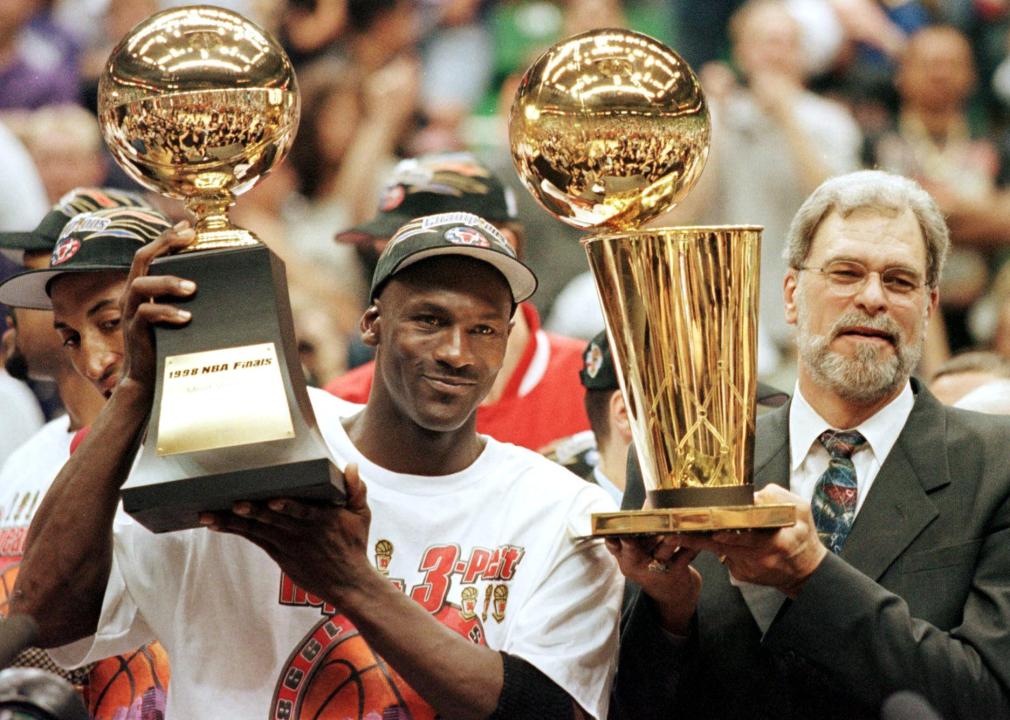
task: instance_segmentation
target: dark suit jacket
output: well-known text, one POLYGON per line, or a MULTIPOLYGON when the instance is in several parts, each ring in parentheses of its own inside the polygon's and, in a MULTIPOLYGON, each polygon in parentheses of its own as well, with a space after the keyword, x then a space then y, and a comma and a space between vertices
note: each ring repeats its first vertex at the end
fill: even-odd
MULTIPOLYGON (((828 555, 793 602, 787 600, 763 638, 739 590, 730 584, 727 571, 711 554, 703 553, 694 563, 705 578, 692 632, 687 640, 668 636, 658 627, 651 599, 637 591, 630 600, 622 623, 621 652, 614 706, 619 718, 878 718, 881 703, 893 692, 907 688, 922 694, 947 718, 1010 718, 1010 419, 946 408, 913 379, 916 398, 909 420, 882 466, 840 556, 828 555)), ((788 405, 757 420, 755 486, 773 482, 789 487, 788 410, 788 405)))

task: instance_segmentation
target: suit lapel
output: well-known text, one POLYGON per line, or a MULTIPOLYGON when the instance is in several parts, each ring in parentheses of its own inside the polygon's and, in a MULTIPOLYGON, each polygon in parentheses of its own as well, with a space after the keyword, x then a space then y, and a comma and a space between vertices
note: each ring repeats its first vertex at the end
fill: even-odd
POLYGON ((883 464, 857 517, 841 555, 849 563, 874 580, 878 580, 894 561, 939 513, 927 493, 949 483, 950 476, 944 442, 940 442, 945 435, 945 415, 943 406, 913 379, 913 389, 916 393, 915 405, 894 447, 883 464))
POLYGON ((771 483, 777 483, 789 490, 790 458, 789 449, 788 422, 790 402, 781 407, 760 417, 757 422, 757 428, 755 440, 754 475, 753 481, 756 489, 760 489, 771 483))

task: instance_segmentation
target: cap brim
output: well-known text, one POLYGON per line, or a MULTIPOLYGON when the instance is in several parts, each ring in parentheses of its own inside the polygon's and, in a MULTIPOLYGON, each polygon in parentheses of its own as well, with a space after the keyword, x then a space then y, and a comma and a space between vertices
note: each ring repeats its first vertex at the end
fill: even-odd
POLYGON ((52 310, 52 301, 46 290, 49 282, 58 275, 87 272, 119 271, 125 274, 129 270, 119 265, 80 265, 64 268, 53 268, 27 271, 11 277, 0 285, 0 303, 11 307, 44 310, 52 310))
POLYGON ((394 235, 400 227, 414 219, 394 212, 379 214, 367 222, 337 233, 334 237, 335 241, 342 244, 359 245, 365 243, 370 243, 377 238, 388 239, 394 235))
POLYGON ((511 257, 503 252, 477 246, 451 245, 421 250, 405 257, 390 273, 388 277, 393 277, 398 272, 420 261, 431 257, 448 255, 472 257, 495 267, 506 279, 512 292, 514 302, 518 304, 530 298, 537 289, 538 281, 533 271, 520 261, 511 257))
POLYGON ((0 249, 27 251, 46 250, 51 251, 53 246, 52 242, 47 242, 33 231, 27 231, 25 232, 4 232, 0 233, 0 249))

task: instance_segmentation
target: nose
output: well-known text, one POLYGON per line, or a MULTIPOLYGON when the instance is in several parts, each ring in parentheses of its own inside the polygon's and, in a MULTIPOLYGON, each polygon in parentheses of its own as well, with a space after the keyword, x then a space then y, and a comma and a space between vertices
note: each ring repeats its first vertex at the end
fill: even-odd
POLYGON ((119 355, 111 345, 100 338, 88 338, 83 341, 82 349, 83 353, 83 368, 85 377, 95 383, 100 383, 115 367, 119 359, 119 355))
POLYGON ((436 350, 436 359, 454 368, 459 368, 470 364, 471 360, 470 356, 469 337, 462 327, 452 326, 446 329, 443 339, 436 350))
POLYGON ((871 315, 886 309, 888 303, 888 299, 880 273, 875 271, 869 271, 862 286, 853 298, 856 304, 871 315))

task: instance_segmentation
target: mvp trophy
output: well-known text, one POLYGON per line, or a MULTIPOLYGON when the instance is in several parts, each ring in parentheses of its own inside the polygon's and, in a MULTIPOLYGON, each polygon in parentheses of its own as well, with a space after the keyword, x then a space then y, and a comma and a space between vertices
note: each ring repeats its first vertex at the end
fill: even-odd
POLYGON ((609 29, 588 32, 558 43, 537 60, 524 75, 510 113, 510 143, 516 168, 525 185, 547 210, 571 226, 599 231, 583 240, 602 303, 608 333, 629 415, 650 509, 593 515, 594 536, 789 526, 795 522, 794 505, 754 505, 752 483, 756 387, 756 344, 760 227, 681 227, 637 229, 684 198, 701 174, 708 151, 710 127, 706 104, 696 77, 680 56, 650 37, 629 31, 609 29))
POLYGON ((284 157, 293 140, 299 119, 299 96, 292 66, 277 42, 239 14, 215 7, 191 5, 156 14, 134 28, 113 51, 99 83, 99 119, 106 142, 119 165, 142 186, 183 201, 195 217, 196 242, 182 253, 154 261, 150 274, 173 274, 196 281, 199 290, 188 302, 194 320, 184 328, 155 328, 157 373, 154 403, 138 467, 121 491, 125 510, 154 532, 197 526, 199 512, 229 509, 234 501, 283 496, 336 502, 344 498, 343 487, 315 421, 297 353, 283 263, 251 234, 230 224, 226 209, 284 157))

